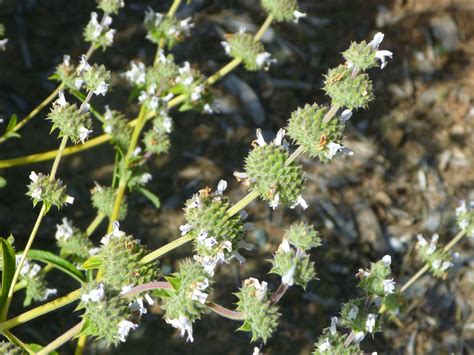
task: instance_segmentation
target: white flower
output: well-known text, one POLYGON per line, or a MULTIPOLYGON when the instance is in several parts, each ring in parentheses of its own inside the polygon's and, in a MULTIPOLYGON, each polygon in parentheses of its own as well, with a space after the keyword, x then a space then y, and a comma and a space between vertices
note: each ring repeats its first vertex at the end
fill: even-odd
POLYGON ((377 32, 373 39, 368 45, 372 47, 376 52, 375 57, 381 60, 381 69, 383 69, 387 64, 386 57, 392 58, 394 54, 390 51, 386 50, 378 50, 380 44, 383 40, 384 38, 384 34, 380 32, 377 32))
POLYGON ((358 307, 354 305, 353 305, 349 311, 348 315, 348 319, 351 320, 355 320, 357 318, 359 311, 358 307))
POLYGON ((254 287, 256 289, 256 293, 255 295, 258 300, 262 300, 265 296, 267 291, 268 286, 267 282, 263 281, 260 283, 259 279, 253 278, 252 277, 247 279, 244 282, 249 285, 254 287))
POLYGON ((108 234, 101 239, 101 243, 104 245, 107 245, 110 241, 111 239, 115 238, 119 238, 125 235, 125 233, 119 230, 119 223, 118 221, 114 221, 113 224, 113 228, 112 232, 108 234))
POLYGON ((58 240, 66 240, 73 236, 74 231, 73 230, 72 224, 68 219, 64 217, 62 220, 62 224, 60 225, 56 225, 56 229, 55 238, 58 240))
POLYGON ((32 198, 37 200, 41 200, 42 196, 42 189, 39 187, 37 187, 32 191, 31 196, 32 198))
POLYGON ((236 181, 241 181, 246 179, 248 178, 248 174, 244 172, 235 172, 233 173, 234 177, 238 180, 236 181))
POLYGON ((260 146, 262 147, 266 145, 265 139, 263 137, 262 132, 260 128, 259 127, 256 131, 256 136, 257 138, 256 143, 260 146))
POLYGON ((431 242, 426 251, 427 256, 428 255, 429 255, 433 254, 436 250, 436 245, 432 243, 431 242))
POLYGON ((425 238, 420 234, 418 234, 417 237, 418 243, 420 247, 423 247, 427 245, 427 242, 425 238))
POLYGON ((308 208, 308 205, 304 198, 300 195, 297 199, 295 203, 290 206, 291 209, 293 209, 298 206, 298 205, 302 207, 303 209, 304 210, 308 208))
POLYGON ((467 212, 467 210, 466 201, 462 200, 464 201, 461 201, 459 207, 456 208, 456 215, 458 216, 462 214, 467 212))
POLYGON ((271 54, 267 52, 265 52, 258 54, 256 57, 256 64, 257 66, 266 70, 270 67, 270 65, 277 62, 277 60, 271 58, 271 54))
POLYGON ((92 130, 90 130, 83 126, 82 126, 78 128, 79 138, 82 143, 89 137, 89 136, 92 132, 92 130))
POLYGON ((73 204, 75 199, 73 196, 71 196, 67 195, 65 201, 66 204, 73 204))
POLYGON ((213 276, 214 274, 214 270, 217 265, 218 260, 215 258, 209 256, 205 256, 195 255, 192 257, 199 263, 200 263, 204 270, 208 275, 213 276))
POLYGON ((131 83, 138 85, 143 84, 145 84, 146 79, 146 75, 145 66, 144 64, 140 62, 136 62, 132 61, 133 62, 130 62, 131 67, 125 74, 126 79, 131 83))
POLYGON ((274 210, 276 210, 278 208, 280 201, 280 197, 279 193, 276 193, 273 197, 273 199, 269 202, 269 206, 274 210))
POLYGON ((350 119, 352 115, 352 111, 347 109, 341 113, 340 119, 341 123, 344 123, 350 119))
POLYGON ((63 65, 67 67, 71 66, 70 65, 70 59, 71 59, 69 55, 64 55, 63 58, 63 65))
POLYGON ((222 195, 225 190, 226 190, 227 186, 227 182, 224 180, 220 180, 218 184, 216 194, 221 195, 222 195))
POLYGON ((383 264, 386 266, 390 266, 391 264, 391 256, 389 255, 385 255, 382 259, 383 264))
POLYGON ((328 151, 326 152, 326 156, 328 159, 332 159, 338 152, 340 152, 346 155, 352 156, 354 154, 353 151, 340 144, 332 142, 329 142, 327 145, 328 151))
POLYGON ((88 63, 87 58, 85 55, 81 55, 80 63, 79 64, 77 68, 77 72, 80 73, 86 72, 90 70, 91 70, 92 66, 88 63))
POLYGON ((202 291, 208 288, 209 284, 209 280, 207 278, 203 280, 205 281, 194 283, 191 288, 192 288, 191 298, 192 300, 200 302, 201 304, 205 304, 206 300, 207 300, 208 294, 202 291))
POLYGON ((453 263, 449 261, 444 261, 441 266, 441 270, 444 271, 446 271, 453 266, 453 263))
POLYGON ((231 48, 230 43, 226 41, 222 41, 221 44, 224 49, 226 54, 229 55, 230 55, 231 48))
POLYGON ((289 253, 291 252, 291 248, 287 238, 283 238, 281 243, 278 248, 278 251, 281 251, 285 253, 289 253))
POLYGON ((255 346, 253 350, 253 351, 252 355, 258 355, 262 354, 260 352, 260 348, 256 346, 255 346))
POLYGON ((383 280, 383 286, 385 294, 390 294, 394 293, 396 283, 392 280, 394 279, 385 279, 387 280, 383 280))
POLYGON ((105 96, 106 92, 107 93, 109 85, 103 81, 99 83, 93 92, 94 92, 95 95, 100 95, 105 96))
POLYGON ((365 338, 365 333, 361 331, 356 333, 355 334, 353 338, 353 343, 358 344, 365 338))
POLYGON ((375 326, 376 320, 376 315, 371 313, 369 313, 366 322, 366 330, 371 333, 373 332, 375 326))
POLYGON ((180 336, 183 337, 187 331, 188 334, 187 339, 187 342, 194 342, 193 335, 192 322, 185 316, 181 314, 178 319, 165 319, 166 323, 167 323, 176 328, 180 330, 180 336))
POLYGON ((80 90, 84 82, 85 81, 80 78, 76 78, 74 81, 74 87, 78 90, 80 90))
POLYGON ((111 29, 107 31, 104 36, 106 41, 105 40, 105 45, 109 46, 113 44, 113 41, 116 30, 115 29, 111 29))
POLYGON ((140 183, 145 184, 146 184, 150 181, 152 180, 152 175, 149 173, 145 173, 141 175, 140 179, 140 183))
POLYGON ((89 255, 94 256, 92 255, 96 255, 100 252, 100 248, 96 247, 89 249, 89 255))
POLYGON ((323 352, 327 351, 331 346, 328 338, 325 338, 323 342, 318 346, 318 351, 323 352))
POLYGON ((181 32, 187 32, 194 27, 194 24, 191 22, 193 18, 189 17, 185 19, 184 19, 179 22, 179 27, 181 32))
POLYGON ((41 298, 42 301, 46 300, 49 296, 52 296, 57 294, 57 289, 54 289, 46 288, 41 298))
POLYGON ((306 13, 303 13, 297 10, 296 9, 293 13, 294 18, 293 22, 296 23, 298 23, 300 19, 305 17, 307 16, 306 13))
POLYGON ((384 38, 384 34, 380 32, 379 32, 375 34, 374 37, 371 42, 368 43, 368 46, 371 46, 374 50, 378 50, 380 44, 383 40, 384 38))
POLYGON ((186 235, 187 233, 193 229, 193 225, 191 224, 183 224, 185 225, 181 225, 179 228, 182 236, 186 235))
POLYGON ((214 111, 211 106, 211 105, 207 103, 203 106, 203 110, 205 113, 212 114, 214 111))
POLYGON ((6 46, 8 42, 8 38, 3 38, 5 39, 0 40, 0 50, 4 50, 2 51, 6 50, 6 46))
POLYGON ((104 289, 104 285, 102 283, 100 284, 99 284, 98 288, 92 290, 87 293, 83 294, 81 297, 81 301, 85 303, 90 302, 88 301, 94 302, 98 302, 103 298, 105 293, 104 289))
POLYGON ((138 156, 142 151, 142 148, 140 147, 136 147, 132 154, 133 158, 134 157, 138 156))
POLYGON ((38 175, 35 171, 31 171, 29 177, 29 178, 32 182, 36 182, 38 179, 38 175))
POLYGON ((61 90, 58 95, 58 98, 53 104, 54 107, 63 107, 67 105, 67 102, 64 95, 63 91, 61 90))
POLYGON ((123 319, 118 324, 118 328, 117 332, 119 341, 121 342, 125 342, 130 330, 134 330, 138 328, 138 325, 131 322, 127 320, 123 319))
POLYGON ((87 26, 92 28, 93 30, 92 35, 92 39, 94 40, 98 38, 101 35, 103 28, 99 23, 98 20, 98 14, 95 12, 91 12, 91 17, 89 22, 87 26))
POLYGON ((276 137, 273 142, 275 146, 281 146, 284 138, 285 132, 285 130, 284 129, 280 129, 277 134, 276 137))
POLYGON ((282 277, 282 283, 287 285, 289 286, 293 286, 294 282, 294 277, 296 266, 296 265, 294 262, 293 264, 290 268, 282 277))
POLYGON ((331 325, 329 329, 331 334, 332 335, 334 336, 337 332, 336 326, 337 324, 337 317, 332 317, 331 320, 331 325))

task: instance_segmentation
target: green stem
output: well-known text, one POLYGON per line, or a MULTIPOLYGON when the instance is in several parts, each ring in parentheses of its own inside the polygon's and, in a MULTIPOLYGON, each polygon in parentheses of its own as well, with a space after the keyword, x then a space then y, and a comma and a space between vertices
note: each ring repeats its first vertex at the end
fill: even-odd
POLYGON ((87 336, 82 336, 80 337, 79 337, 76 349, 74 353, 76 355, 80 355, 82 354, 87 340, 87 336))
POLYGON ((261 26, 257 33, 255 34, 254 39, 255 41, 259 41, 263 36, 270 26, 273 20, 273 16, 271 15, 269 15, 261 26))
POLYGON ((27 322, 38 317, 60 308, 65 306, 79 299, 81 290, 79 289, 74 291, 73 291, 65 296, 61 297, 30 310, 10 319, 0 323, 0 332, 7 330, 27 322))
POLYGON ((90 237, 97 227, 98 227, 105 217, 105 215, 101 213, 98 213, 94 220, 93 220, 87 228, 85 232, 87 237, 90 237))
POLYGON ((210 303, 205 305, 212 311, 228 319, 240 321, 245 320, 245 314, 241 312, 230 310, 218 304, 214 303, 210 303))
POLYGON ((244 208, 249 204, 256 198, 258 197, 258 192, 254 191, 253 191, 249 193, 243 198, 231 207, 227 212, 228 216, 232 216, 234 215, 244 208))
POLYGON ((70 340, 80 332, 84 324, 84 320, 67 331, 50 343, 37 353, 39 355, 48 354, 53 351, 55 350, 70 340))
POLYGON ((180 246, 185 244, 193 239, 194 238, 190 235, 186 235, 184 236, 179 238, 157 249, 143 257, 141 260, 142 263, 147 263, 152 261, 156 259, 174 249, 180 246))
POLYGON ((9 331, 8 330, 4 330, 6 331, 3 331, 3 335, 8 338, 10 342, 17 345, 22 348, 30 354, 34 354, 33 350, 26 344, 23 342, 9 331))

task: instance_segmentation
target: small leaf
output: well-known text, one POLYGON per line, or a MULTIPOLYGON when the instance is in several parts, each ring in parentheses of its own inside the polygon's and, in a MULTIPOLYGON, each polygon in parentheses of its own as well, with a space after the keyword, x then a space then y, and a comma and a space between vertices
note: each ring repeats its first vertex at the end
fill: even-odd
POLYGON ((48 251, 31 249, 28 253, 28 259, 40 261, 51 264, 54 267, 64 272, 74 278, 81 283, 87 281, 84 275, 78 268, 68 261, 48 251))
POLYGON ((147 189, 142 187, 138 187, 138 189, 144 196, 150 200, 156 208, 160 208, 160 204, 161 205, 159 197, 147 189))
POLYGON ((181 280, 179 278, 175 277, 165 277, 165 278, 172 286, 174 290, 179 290, 181 286, 181 280))
MULTIPOLYGON (((28 346, 35 354, 44 348, 42 345, 34 343, 30 343, 32 344, 28 344, 28 346)), ((47 354, 49 355, 58 355, 58 352, 56 351, 52 351, 47 354)))
POLYGON ((153 296, 158 297, 164 299, 169 298, 171 295, 170 290, 162 289, 156 289, 151 292, 151 293, 153 296))
POLYGON ((99 269, 102 264, 102 260, 100 256, 96 255, 95 255, 93 256, 92 256, 83 263, 80 267, 82 269, 86 270, 99 269))
POLYGON ((9 291, 13 278, 16 268, 15 252, 11 244, 5 238, 0 238, 0 243, 2 250, 3 261, 2 270, 2 281, 0 303, 0 310, 3 310, 6 302, 9 291))
POLYGON ((242 326, 237 329, 239 331, 245 331, 250 332, 252 329, 250 324, 246 322, 244 322, 242 326))
POLYGON ((10 118, 9 122, 6 128, 5 133, 7 133, 14 129, 17 123, 17 119, 18 121, 16 114, 13 114, 10 118))

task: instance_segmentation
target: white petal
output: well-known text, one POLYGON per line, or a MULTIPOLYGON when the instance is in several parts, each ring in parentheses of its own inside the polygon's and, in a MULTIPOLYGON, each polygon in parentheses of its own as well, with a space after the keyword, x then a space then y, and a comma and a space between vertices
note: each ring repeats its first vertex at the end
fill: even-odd
POLYGON ((258 128, 256 132, 257 140, 257 144, 262 147, 266 145, 266 143, 264 139, 260 128, 258 128))

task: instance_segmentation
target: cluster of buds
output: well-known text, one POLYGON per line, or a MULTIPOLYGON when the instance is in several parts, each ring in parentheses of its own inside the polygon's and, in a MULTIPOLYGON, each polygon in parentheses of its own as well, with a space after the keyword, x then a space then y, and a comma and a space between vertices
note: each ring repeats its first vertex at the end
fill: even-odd
POLYGON ((60 91, 59 97, 53 104, 50 112, 47 117, 53 123, 52 130, 58 129, 59 133, 59 137, 66 137, 75 144, 82 142, 82 143, 89 137, 92 132, 92 123, 89 112, 82 110, 75 104, 71 104, 66 101, 64 94, 60 91))
POLYGON ((183 41, 185 37, 189 35, 190 31, 194 26, 190 17, 181 20, 173 17, 169 17, 160 13, 155 12, 150 8, 145 15, 144 25, 148 33, 147 38, 154 43, 158 44, 162 41, 164 41, 165 45, 170 49, 179 43, 183 41))
POLYGON ((257 129, 257 140, 252 143, 253 148, 245 160, 245 172, 234 172, 234 176, 252 191, 256 191, 262 199, 268 201, 270 206, 274 209, 278 208, 281 204, 288 205, 293 208, 299 205, 305 210, 308 206, 306 202, 301 195, 304 182, 303 172, 300 166, 294 162, 288 163, 288 147, 284 140, 285 130, 280 130, 276 137, 271 143, 267 144, 264 139, 260 129, 257 129))
POLYGON ((238 33, 225 35, 226 41, 221 42, 221 43, 225 50, 226 54, 234 58, 242 60, 246 69, 250 71, 255 71, 263 69, 267 71, 272 63, 276 62, 276 60, 271 58, 271 54, 265 51, 264 47, 260 42, 255 40, 251 34, 245 33, 245 29, 241 29, 238 33))
POLYGON ((125 341, 130 331, 138 328, 138 325, 129 320, 130 311, 129 306, 129 302, 117 291, 101 283, 90 282, 83 285, 82 288, 81 300, 76 310, 84 310, 82 317, 85 322, 78 336, 93 336, 99 339, 103 339, 107 346, 114 345, 125 341))
POLYGON ((331 317, 331 326, 324 329, 322 334, 315 343, 314 348, 313 355, 330 354, 359 354, 360 350, 359 343, 344 344, 347 338, 346 335, 342 334, 337 331, 337 317, 331 317))
POLYGON ((372 41, 367 44, 364 40, 360 43, 352 42, 350 48, 343 52, 344 59, 346 59, 348 68, 352 69, 356 68, 363 71, 378 65, 377 59, 381 61, 381 70, 387 65, 387 58, 393 58, 393 52, 386 50, 379 50, 379 47, 384 38, 384 33, 378 32, 374 37, 372 41))
POLYGON ((74 202, 74 198, 66 194, 66 187, 60 179, 51 180, 49 175, 45 175, 41 173, 37 174, 36 172, 32 171, 29 176, 31 182, 28 186, 28 190, 27 195, 31 197, 34 207, 38 202, 43 202, 47 211, 54 205, 59 209, 66 204, 71 204, 74 202))
POLYGON ((285 235, 281 244, 276 252, 272 261, 273 267, 270 272, 280 275, 282 279, 282 283, 289 286, 296 284, 305 288, 308 282, 315 278, 314 263, 310 261, 310 257, 307 253, 310 249, 321 245, 321 241, 318 232, 313 227, 302 223, 292 225, 285 235))
POLYGON ((193 330, 192 325, 201 315, 206 309, 205 305, 209 294, 211 290, 212 279, 208 279, 208 273, 204 270, 200 264, 188 259, 186 259, 179 264, 179 271, 166 278, 171 285, 171 289, 164 289, 160 290, 155 293, 163 299, 163 303, 162 307, 165 311, 164 317, 166 322, 179 330, 182 337, 187 333, 187 342, 193 342, 193 330))
POLYGON ((60 249, 60 256, 66 258, 70 259, 77 263, 82 263, 92 254, 96 251, 90 239, 78 228, 73 225, 71 221, 64 217, 61 224, 56 225, 56 230, 55 237, 57 244, 60 249))
POLYGON ((122 153, 126 153, 127 148, 128 148, 132 132, 132 127, 128 125, 128 121, 125 116, 121 112, 112 110, 106 105, 106 111, 103 116, 104 118, 103 125, 103 129, 105 133, 110 135, 112 144, 114 144, 115 148, 122 152, 122 153))
POLYGON ((55 72, 49 79, 58 81, 65 84, 66 87, 74 87, 76 76, 74 64, 73 66, 71 62, 71 57, 68 55, 64 55, 63 60, 56 68, 55 72))
POLYGON ((141 262, 142 257, 146 254, 147 250, 144 246, 140 245, 140 241, 133 238, 132 236, 120 231, 118 222, 114 222, 112 232, 108 234, 101 239, 101 247, 99 253, 95 256, 100 262, 102 273, 102 279, 105 285, 116 290, 121 290, 125 286, 133 286, 152 281, 157 278, 157 268, 153 263, 149 264, 145 264, 141 262))
POLYGON ((313 158, 317 158, 322 162, 329 162, 339 152, 349 155, 353 155, 352 151, 342 145, 343 133, 345 127, 345 123, 352 115, 351 110, 344 110, 339 119, 325 120, 328 110, 325 106, 320 106, 316 104, 311 105, 307 104, 304 108, 299 108, 293 112, 288 122, 288 135, 294 142, 303 147, 306 153, 313 158))
POLYGON ((85 82, 86 91, 92 92, 96 95, 100 95, 104 96, 107 92, 109 88, 111 79, 111 75, 109 71, 103 65, 99 65, 95 64, 91 65, 87 62, 86 56, 82 55, 80 62, 76 70, 77 78, 75 79, 74 86, 79 90, 85 82))
POLYGON ((153 120, 152 126, 144 135, 143 142, 145 146, 145 151, 151 154, 159 155, 168 152, 170 145, 170 140, 169 135, 171 132, 173 127, 173 123, 171 118, 166 110, 161 110, 153 120))
POLYGON ((179 227, 182 235, 189 234, 193 236, 194 246, 197 255, 194 256, 195 260, 202 265, 205 271, 212 276, 217 265, 224 262, 228 263, 234 258, 242 263, 246 260, 237 252, 239 248, 251 249, 251 245, 243 241, 245 231, 253 229, 253 225, 249 223, 242 223, 247 216, 245 212, 231 216, 227 212, 230 206, 229 200, 223 194, 227 186, 225 181, 221 180, 218 185, 217 190, 213 193, 209 187, 201 190, 186 202, 185 212, 186 224, 179 227))
POLYGON ((99 22, 98 18, 98 14, 95 12, 91 12, 91 17, 89 22, 85 28, 84 33, 84 38, 86 42, 90 42, 95 49, 101 47, 104 49, 112 45, 115 33, 115 29, 109 29, 112 22, 112 18, 106 13, 104 13, 103 17, 99 22))
POLYGON ((456 209, 457 223, 460 229, 465 232, 468 237, 474 237, 474 200, 467 204, 466 201, 461 201, 460 206, 456 209))
POLYGON ((263 8, 277 21, 292 21, 296 23, 300 20, 299 19, 306 16, 306 14, 299 11, 298 8, 298 4, 297 0, 262 0, 261 3, 263 8))
POLYGON ((5 29, 3 24, 0 24, 0 50, 4 51, 8 42, 8 38, 2 38, 5 34, 5 29))
POLYGON ((439 235, 434 233, 429 244, 421 234, 416 236, 418 240, 417 245, 418 255, 422 262, 428 264, 433 275, 445 279, 447 276, 447 272, 453 265, 453 258, 457 258, 457 253, 453 255, 443 249, 443 247, 438 244, 439 235))
MULTIPOLYGON (((42 301, 46 300, 49 296, 53 296, 57 293, 57 289, 51 289, 46 287, 46 282, 44 278, 44 274, 41 271, 42 267, 38 264, 30 262, 27 260, 25 260, 20 271, 20 280, 26 283, 26 292, 25 299, 23 303, 25 307, 30 305, 32 301, 42 301)), ((16 257, 17 266, 22 256, 18 255, 16 257)))
MULTIPOLYGON (((100 213, 110 218, 112 217, 116 193, 116 189, 109 187, 100 186, 97 182, 94 187, 91 191, 91 196, 92 204, 98 211, 100 213)), ((126 195, 122 200, 121 204, 117 218, 120 221, 124 219, 127 214, 128 205, 126 195)))
POLYGON ((267 283, 264 281, 261 282, 253 277, 248 279, 244 280, 242 287, 236 294, 238 299, 237 306, 237 310, 243 313, 244 317, 244 323, 238 330, 250 332, 252 333, 252 341, 262 340, 265 343, 276 328, 278 324, 278 319, 280 315, 278 312, 278 308, 271 302, 270 297, 267 291, 267 283))
POLYGON ((23 349, 10 342, 1 341, 0 344, 0 352, 1 354, 14 355, 20 355, 24 354, 24 353, 23 349))
POLYGON ((211 94, 205 84, 205 76, 198 70, 191 67, 190 63, 186 61, 180 69, 179 67, 179 74, 175 79, 176 85, 172 88, 172 93, 176 95, 184 95, 185 99, 184 103, 180 106, 180 111, 192 109, 209 113, 213 112, 210 104, 212 100, 211 94))
POLYGON ((104 12, 104 13, 111 14, 117 14, 119 10, 123 7, 124 7, 124 0, 98 0, 98 5, 96 6, 104 12))

